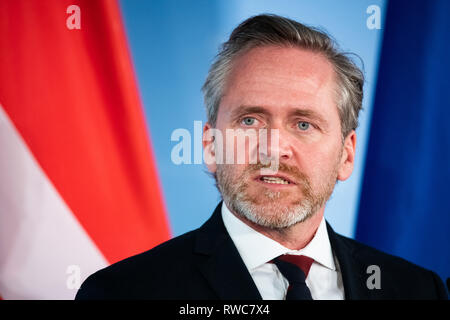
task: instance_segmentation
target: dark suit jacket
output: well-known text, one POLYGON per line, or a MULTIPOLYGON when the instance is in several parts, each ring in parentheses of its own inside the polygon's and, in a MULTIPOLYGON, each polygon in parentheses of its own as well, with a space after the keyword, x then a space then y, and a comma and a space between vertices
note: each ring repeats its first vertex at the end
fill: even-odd
MULTIPOLYGON (((223 299, 231 300, 240 299, 252 300, 261 298, 260 294, 223 223, 220 203, 211 218, 200 228, 170 240, 148 251, 121 261, 97 272, 86 279, 77 294, 76 299, 223 299)), ((339 262, 342 275, 346 299, 447 299, 447 292, 440 278, 433 272, 417 266, 402 259, 381 252, 350 239, 337 235, 327 223, 328 232, 332 248, 339 262), (380 266, 381 276, 381 289, 368 289, 366 283, 369 275, 366 268, 371 265, 380 266)))

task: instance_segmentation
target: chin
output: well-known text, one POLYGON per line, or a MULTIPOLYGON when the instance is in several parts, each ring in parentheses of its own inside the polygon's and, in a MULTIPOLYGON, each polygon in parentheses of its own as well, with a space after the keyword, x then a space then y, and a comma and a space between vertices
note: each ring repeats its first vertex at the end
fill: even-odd
POLYGON ((258 204, 248 201, 235 201, 232 206, 234 211, 242 217, 257 225, 267 228, 274 229, 284 229, 305 221, 313 215, 312 208, 308 200, 304 200, 300 204, 294 205, 286 205, 284 201, 276 201, 266 202, 262 204, 258 204))

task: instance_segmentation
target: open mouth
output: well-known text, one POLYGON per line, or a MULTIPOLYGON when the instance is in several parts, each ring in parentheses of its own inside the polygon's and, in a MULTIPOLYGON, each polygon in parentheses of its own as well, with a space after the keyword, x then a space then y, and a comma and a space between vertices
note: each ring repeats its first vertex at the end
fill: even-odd
POLYGON ((294 183, 288 179, 284 177, 278 176, 260 176, 259 179, 259 181, 270 184, 285 185, 293 185, 294 183))

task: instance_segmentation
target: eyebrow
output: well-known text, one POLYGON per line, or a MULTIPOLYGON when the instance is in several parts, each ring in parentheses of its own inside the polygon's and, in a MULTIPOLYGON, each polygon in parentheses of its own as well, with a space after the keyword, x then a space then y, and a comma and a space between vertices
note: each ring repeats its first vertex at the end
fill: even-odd
POLYGON ((289 117, 293 117, 295 116, 299 117, 303 117, 315 120, 323 124, 326 124, 327 121, 323 118, 324 117, 315 111, 310 109, 296 109, 291 111, 288 114, 289 117))
POLYGON ((270 116, 271 113, 266 110, 265 108, 258 106, 241 106, 232 111, 231 116, 232 120, 237 120, 242 116, 246 114, 261 114, 266 116, 270 116))

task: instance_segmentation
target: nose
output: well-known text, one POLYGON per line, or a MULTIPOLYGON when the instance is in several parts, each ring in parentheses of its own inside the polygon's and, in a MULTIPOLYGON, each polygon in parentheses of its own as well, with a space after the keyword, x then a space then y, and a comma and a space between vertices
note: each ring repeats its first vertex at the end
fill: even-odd
POLYGON ((267 147, 264 151, 264 145, 262 149, 261 147, 265 141, 261 141, 260 148, 260 153, 261 157, 269 160, 280 160, 280 162, 285 162, 289 160, 293 157, 293 152, 292 145, 290 139, 289 133, 282 129, 278 128, 270 128, 267 133, 267 147))

